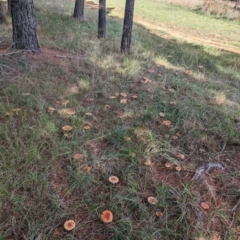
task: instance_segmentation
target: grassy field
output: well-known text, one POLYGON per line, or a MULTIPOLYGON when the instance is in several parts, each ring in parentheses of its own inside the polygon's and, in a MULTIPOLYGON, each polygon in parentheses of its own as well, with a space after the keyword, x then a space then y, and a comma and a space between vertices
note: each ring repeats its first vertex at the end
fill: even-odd
POLYGON ((239 22, 209 16, 181 7, 155 1, 149 1, 146 8, 144 0, 137 1, 131 54, 125 56, 119 52, 121 38, 124 1, 112 0, 108 7, 107 37, 104 41, 97 38, 97 10, 93 2, 87 3, 84 23, 72 19, 73 2, 59 1, 46 2, 42 0, 36 2, 36 12, 38 37, 42 50, 42 54, 18 53, 11 54, 11 25, 0 25, 0 217, 0 240, 25 239, 48 240, 68 239, 95 240, 234 240, 240 239, 240 161, 240 27, 239 22), (110 210, 113 214, 113 222, 104 224, 99 217, 104 210, 110 210), (63 229, 64 222, 72 218, 76 223, 75 229, 69 232, 63 229), (118 176, 119 182, 113 185, 108 179, 112 175, 118 176), (151 205, 148 201, 148 197, 156 197, 157 203, 151 205), (65 125, 73 128, 67 131, 62 130, 65 125))

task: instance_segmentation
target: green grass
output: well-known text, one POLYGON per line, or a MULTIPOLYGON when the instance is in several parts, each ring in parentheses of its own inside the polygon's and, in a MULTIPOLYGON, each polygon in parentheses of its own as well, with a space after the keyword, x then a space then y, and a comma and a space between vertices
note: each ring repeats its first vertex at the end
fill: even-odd
MULTIPOLYGON (((147 27, 153 33, 167 38, 171 38, 173 37, 182 41, 183 40, 196 42, 202 44, 206 43, 230 49, 237 46, 236 50, 240 51, 238 44, 240 38, 238 33, 240 29, 238 21, 233 21, 225 19, 218 19, 208 15, 203 14, 185 7, 172 5, 155 0, 149 1, 146 8, 146 2, 142 0, 135 2, 135 8, 134 15, 135 21, 147 27), (159 34, 156 30, 160 30, 159 34)), ((111 9, 110 14, 112 16, 123 17, 125 4, 125 1, 120 1, 114 0, 107 3, 107 7, 111 9)), ((96 0, 92 2, 98 3, 96 0)))
MULTIPOLYGON (((146 24, 136 21, 133 31, 133 42, 130 55, 124 55, 119 52, 122 27, 122 19, 108 17, 107 40, 97 39, 97 10, 86 9, 86 21, 80 23, 71 18, 73 2, 45 3, 39 0, 36 13, 39 39, 43 53, 38 55, 18 53, 0 57, 0 209, 0 239, 112 239, 116 240, 169 239, 212 239, 216 233, 226 240, 237 239, 239 220, 239 145, 240 133, 237 127, 240 121, 240 57, 237 52, 224 50, 233 47, 232 38, 238 39, 233 29, 238 29, 238 23, 199 14, 183 8, 150 1, 148 5, 149 14, 141 1, 136 2, 136 19, 145 19, 146 24), (209 38, 209 31, 223 41, 229 38, 223 48, 211 43, 201 44, 193 38, 183 41, 173 29, 173 24, 178 29, 195 29, 203 39, 209 38), (199 167, 211 162, 218 162, 225 165, 224 171, 214 170, 205 176, 204 181, 196 185, 191 179, 199 167), (101 223, 100 216, 105 209, 113 211, 114 219, 110 224, 101 223), (75 219, 77 228, 68 233, 62 226, 67 219, 75 219), (121 181, 113 186, 108 180, 110 175, 117 175, 121 181), (151 205, 146 201, 149 196, 157 197, 157 205, 151 205), (64 134, 61 128, 65 125, 72 125, 73 131, 64 134), (203 211, 200 205, 203 200, 211 206, 209 210, 203 211), (120 93, 127 93, 127 104, 120 103, 123 98, 120 93), (164 29, 157 28, 156 20, 165 24, 164 29), (155 215, 156 210, 164 214, 159 219, 155 215), (76 160, 72 157, 78 152, 82 156, 76 160), (70 115, 65 112, 73 109, 76 114, 70 115), (147 159, 151 159, 152 165, 144 165, 147 159), (53 113, 48 112, 49 107, 57 108, 53 113), (170 169, 165 167, 166 162, 173 164, 170 169), (183 169, 179 172, 175 170, 177 164, 183 169), (166 120, 172 121, 170 126, 166 126, 166 120), (159 116, 160 112, 165 114, 164 119, 159 116), (145 83, 143 77, 152 80, 145 83), (20 108, 20 112, 13 112, 15 108, 20 108), (175 18, 181 14, 181 19, 175 18)), ((8 25, 0 25, 0 42, 11 44, 11 32, 8 25)), ((117 14, 123 7, 123 2, 110 3, 117 7, 110 14, 117 14)))

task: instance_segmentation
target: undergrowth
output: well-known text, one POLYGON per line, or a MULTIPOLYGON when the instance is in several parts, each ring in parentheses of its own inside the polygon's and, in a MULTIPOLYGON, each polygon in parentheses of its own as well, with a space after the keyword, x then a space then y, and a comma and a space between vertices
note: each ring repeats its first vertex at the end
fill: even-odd
MULTIPOLYGON (((53 12, 40 4, 37 8, 38 35, 42 50, 41 54, 18 53, 0 56, 0 209, 0 239, 141 239, 188 240, 197 239, 239 239, 239 170, 240 108, 239 81, 240 59, 239 54, 204 45, 165 38, 139 24, 134 24, 132 52, 129 56, 119 53, 119 45, 121 37, 122 21, 108 17, 108 37, 104 40, 97 39, 97 10, 86 9, 86 21, 79 23, 70 17, 70 5, 61 8, 59 13, 53 12), (202 166, 203 170, 208 163, 221 163, 224 167, 201 175, 202 180, 197 182, 192 179, 202 166), (104 224, 100 219, 101 213, 106 209, 110 210, 114 217, 112 223, 104 224), (70 232, 64 231, 63 224, 67 219, 73 219, 76 223, 75 229, 70 232), (112 175, 119 177, 119 182, 114 185, 107 179, 112 175), (150 196, 157 198, 157 204, 152 205, 147 201, 150 196), (70 125, 73 130, 63 131, 62 126, 70 125), (210 208, 204 210, 200 204, 207 203, 210 208), (78 158, 74 157, 76 153, 80 154, 78 158)), ((8 26, 0 26, 2 33, 1 41, 11 43, 8 26)))

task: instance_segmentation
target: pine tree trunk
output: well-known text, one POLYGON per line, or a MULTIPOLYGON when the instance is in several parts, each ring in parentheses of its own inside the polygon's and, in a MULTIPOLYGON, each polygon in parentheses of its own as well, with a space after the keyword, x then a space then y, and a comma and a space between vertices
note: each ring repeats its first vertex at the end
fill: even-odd
POLYGON ((77 19, 83 20, 84 18, 84 0, 76 0, 75 3, 74 13, 73 16, 75 18, 79 18, 77 19))
POLYGON ((13 40, 13 47, 16 49, 27 50, 31 50, 35 52, 40 52, 40 48, 38 42, 36 32, 36 26, 35 22, 34 11, 33 0, 11 0, 11 12, 12 18, 13 40))
POLYGON ((11 0, 7 0, 7 2, 8 12, 11 13, 11 0))
POLYGON ((4 12, 4 6, 2 2, 0 2, 0 23, 6 23, 7 22, 4 12))
POLYGON ((99 0, 99 8, 98 25, 98 38, 105 38, 106 36, 106 0, 99 0))
POLYGON ((122 39, 121 44, 121 51, 124 52, 130 51, 131 39, 132 29, 133 21, 134 3, 135 0, 126 0, 125 13, 123 27, 122 39))

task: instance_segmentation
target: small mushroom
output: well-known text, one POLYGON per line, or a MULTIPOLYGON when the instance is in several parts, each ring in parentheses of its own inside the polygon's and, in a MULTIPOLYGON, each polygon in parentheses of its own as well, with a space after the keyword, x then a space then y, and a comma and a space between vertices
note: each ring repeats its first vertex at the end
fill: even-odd
POLYGON ((158 217, 158 218, 162 216, 164 214, 160 211, 158 209, 155 213, 156 217, 158 217))
POLYGON ((188 75, 192 75, 192 71, 191 70, 187 70, 185 73, 188 75))
POLYGON ((166 164, 165 162, 165 167, 170 168, 172 167, 171 163, 167 162, 166 164))
POLYGON ((177 153, 177 156, 179 159, 184 160, 185 158, 184 154, 179 153, 178 155, 177 153))
POLYGON ((89 173, 91 171, 91 167, 87 166, 83 166, 83 170, 89 173))
POLYGON ((126 104, 127 103, 127 99, 121 99, 120 102, 122 104, 126 104))
POLYGON ((76 153, 73 157, 74 160, 80 159, 82 156, 82 154, 78 153, 76 153))
POLYGON ((130 97, 134 100, 135 100, 139 97, 135 94, 134 94, 130 97))
POLYGON ((157 204, 158 202, 158 200, 154 197, 148 197, 148 202, 153 205, 157 204))
POLYGON ((48 110, 49 113, 52 113, 57 109, 53 107, 49 107, 48 110))
POLYGON ((128 142, 132 139, 129 137, 125 136, 124 139, 127 143, 128 142))
POLYGON ((84 129, 86 130, 90 130, 88 129, 92 128, 88 125, 84 125, 84 129))
POLYGON ((71 115, 75 115, 76 111, 72 109, 68 108, 70 109, 66 109, 66 112, 67 114, 73 116, 71 115))
POLYGON ((72 130, 73 128, 73 127, 69 125, 66 125, 62 127, 62 129, 64 132, 68 132, 72 130))
POLYGON ((64 224, 64 229, 68 231, 70 231, 75 228, 75 221, 73 220, 67 220, 64 224))
POLYGON ((20 108, 16 108, 12 110, 14 111, 13 112, 17 115, 19 114, 17 113, 19 113, 21 109, 20 108))
POLYGON ((105 105, 104 108, 105 110, 109 110, 111 108, 110 105, 105 105))
POLYGON ((174 168, 179 172, 181 171, 181 165, 180 167, 179 165, 174 168))
POLYGON ((151 159, 147 159, 144 163, 145 165, 150 166, 152 165, 152 163, 151 159))
POLYGON ((168 91, 172 93, 176 92, 175 91, 173 88, 169 88, 168 91))
POLYGON ((127 94, 123 92, 121 92, 120 95, 121 96, 124 98, 127 98, 127 94))
POLYGON ((8 117, 13 115, 13 112, 6 112, 6 116, 8 116, 8 117))
POLYGON ((160 112, 159 115, 161 117, 165 117, 165 114, 162 112, 160 112))
POLYGON ((102 212, 101 217, 100 217, 103 222, 105 223, 109 223, 113 221, 113 215, 111 211, 107 210, 106 210, 102 212))
POLYGON ((152 82, 152 80, 146 77, 141 78, 143 79, 142 82, 142 83, 147 84, 152 82))
POLYGON ((205 202, 201 202, 201 206, 203 210, 208 210, 210 208, 208 204, 205 202))
POLYGON ((169 120, 164 120, 163 122, 162 120, 162 125, 169 126, 173 123, 169 120))
POLYGON ((91 122, 87 121, 84 123, 84 127, 82 127, 86 130, 88 130, 93 127, 92 126, 91 122))
POLYGON ((108 180, 110 181, 108 182, 112 182, 110 183, 115 184, 119 182, 119 178, 115 176, 110 176, 108 180))
POLYGON ((62 103, 62 105, 66 106, 69 102, 69 100, 63 100, 62 103))

